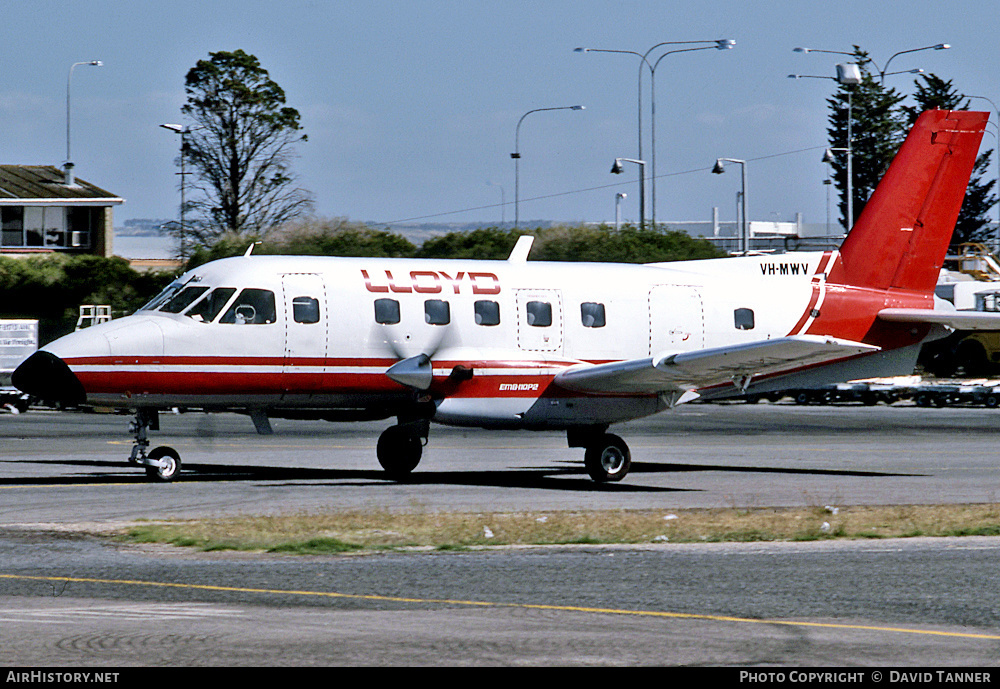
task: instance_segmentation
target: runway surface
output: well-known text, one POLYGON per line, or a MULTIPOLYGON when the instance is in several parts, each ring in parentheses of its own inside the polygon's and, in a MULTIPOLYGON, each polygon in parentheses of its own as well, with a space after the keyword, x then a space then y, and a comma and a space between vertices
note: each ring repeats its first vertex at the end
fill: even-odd
POLYGON ((185 462, 182 477, 174 484, 150 484, 141 470, 124 464, 131 444, 125 416, 39 412, 0 416, 0 659, 13 665, 731 665, 996 666, 1000 653, 1000 589, 996 565, 1000 538, 912 539, 867 542, 671 545, 625 548, 578 547, 304 557, 190 553, 179 548, 130 546, 56 530, 79 522, 291 512, 360 507, 431 510, 515 510, 997 502, 998 489, 996 429, 1000 412, 982 409, 894 407, 807 407, 735 404, 690 406, 614 429, 630 443, 634 470, 623 483, 599 487, 586 478, 580 450, 567 448, 563 434, 490 432, 434 427, 421 465, 406 485, 384 480, 373 454, 383 424, 340 425, 276 420, 274 436, 257 436, 249 419, 238 415, 165 414, 153 442, 176 446, 185 462))

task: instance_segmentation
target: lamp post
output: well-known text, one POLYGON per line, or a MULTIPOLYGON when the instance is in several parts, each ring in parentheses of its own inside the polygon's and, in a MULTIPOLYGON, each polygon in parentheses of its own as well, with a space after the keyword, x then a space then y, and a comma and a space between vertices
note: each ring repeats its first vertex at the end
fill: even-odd
POLYGON ((741 250, 743 255, 746 255, 748 251, 748 227, 747 204, 747 166, 746 161, 737 159, 725 158, 718 158, 712 170, 712 174, 722 174, 725 172, 724 161, 741 165, 741 212, 742 216, 741 231, 741 250))
POLYGON ((586 109, 584 105, 575 105, 571 106, 566 106, 534 109, 524 113, 518 122, 515 135, 515 152, 510 155, 515 161, 515 218, 514 229, 518 229, 519 217, 519 160, 521 156, 519 149, 519 133, 521 125, 525 118, 532 113, 544 111, 563 110, 574 110, 578 111, 586 109))
MULTIPOLYGON (((845 150, 847 154, 846 195, 847 208, 845 230, 849 232, 854 223, 853 206, 853 133, 852 90, 847 90, 848 100, 847 125, 847 138, 845 150)), ((859 66, 853 63, 836 64, 837 77, 830 77, 790 74, 788 78, 800 79, 805 78, 832 79, 843 85, 857 85, 861 83, 861 76, 859 66)))
POLYGON ((103 66, 102 62, 98 60, 93 60, 73 63, 69 70, 67 81, 66 114, 66 145, 67 151, 65 167, 65 181, 68 186, 74 184, 73 167, 71 156, 71 87, 73 71, 78 65, 103 66))
MULTIPOLYGON (((575 48, 574 52, 586 53, 591 52, 629 54, 639 57, 640 61, 638 73, 638 158, 643 160, 642 137, 642 85, 643 65, 649 66, 652 74, 652 67, 646 58, 657 48, 667 45, 693 45, 711 43, 717 44, 702 47, 724 49, 731 48, 735 45, 735 41, 730 39, 714 39, 712 40, 684 41, 668 41, 655 44, 644 53, 627 50, 603 49, 580 47, 575 48)), ((639 178, 640 196, 639 204, 640 210, 640 228, 645 228, 645 168, 640 170, 643 176, 639 178)))
POLYGON ((186 237, 185 214, 185 136, 188 131, 188 129, 182 125, 176 124, 160 124, 161 127, 179 134, 181 138, 181 170, 180 174, 181 178, 180 191, 181 195, 180 216, 179 252, 182 262, 186 257, 186 237))
MULTIPOLYGON (((992 106, 997 117, 994 123, 998 130, 996 151, 997 155, 997 190, 1000 191, 1000 107, 992 100, 984 96, 974 96, 966 96, 970 99, 975 99, 984 100, 992 106)), ((1000 203, 998 203, 998 226, 997 231, 998 251, 1000 251, 1000 203)))
MULTIPOLYGON (((943 43, 933 45, 900 51, 894 54, 887 60, 884 68, 879 68, 876 62, 868 58, 871 63, 879 70, 880 83, 884 83, 884 77, 892 74, 905 73, 903 72, 887 73, 889 63, 897 56, 904 54, 929 50, 945 50, 951 47, 949 44, 943 43)), ((848 56, 857 57, 857 53, 842 51, 827 50, 802 47, 796 47, 792 51, 803 53, 817 52, 822 53, 848 55, 848 56)), ((912 73, 912 69, 907 71, 912 73)))
MULTIPOLYGON (((638 165, 640 169, 640 181, 645 177, 645 169, 646 161, 637 159, 623 158, 616 158, 614 163, 610 171, 613 174, 622 174, 624 170, 622 163, 625 162, 633 163, 638 165)), ((644 229, 644 225, 642 222, 641 209, 640 211, 640 229, 644 229)), ((642 198, 640 195, 640 209, 642 206, 642 198)), ((624 198, 626 194, 621 194, 622 198, 624 198)), ((616 208, 617 206, 617 196, 616 198, 616 208)))
POLYGON ((621 201, 627 197, 627 194, 623 192, 617 192, 615 198, 615 230, 617 233, 620 229, 621 221, 621 211, 620 207, 621 201))
POLYGON ((711 45, 673 50, 663 53, 653 64, 649 65, 650 73, 651 93, 650 98, 651 120, 650 124, 651 132, 651 213, 652 227, 656 229, 656 143, 655 134, 656 130, 655 121, 655 71, 661 60, 666 56, 678 53, 710 49, 723 50, 732 49, 735 45, 735 40, 728 39, 715 40, 716 45, 711 45))
POLYGON ((505 190, 503 186, 498 184, 495 184, 490 181, 486 181, 486 185, 493 187, 498 187, 500 191, 501 201, 501 229, 505 223, 505 208, 506 204, 505 197, 505 190))
POLYGON ((830 235, 830 192, 829 185, 831 185, 830 174, 830 165, 835 159, 833 154, 842 152, 849 153, 849 148, 827 148, 821 160, 826 165, 827 171, 827 176, 823 183, 828 186, 826 192, 827 200, 827 211, 826 234, 830 235))

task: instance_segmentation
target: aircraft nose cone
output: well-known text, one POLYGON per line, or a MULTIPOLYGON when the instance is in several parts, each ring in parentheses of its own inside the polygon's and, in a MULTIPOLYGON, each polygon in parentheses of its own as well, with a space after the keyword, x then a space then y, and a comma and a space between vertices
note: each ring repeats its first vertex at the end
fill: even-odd
POLYGON ((38 351, 19 365, 12 374, 11 383, 21 391, 47 401, 73 403, 83 403, 86 399, 86 393, 80 381, 62 359, 47 351, 38 351))

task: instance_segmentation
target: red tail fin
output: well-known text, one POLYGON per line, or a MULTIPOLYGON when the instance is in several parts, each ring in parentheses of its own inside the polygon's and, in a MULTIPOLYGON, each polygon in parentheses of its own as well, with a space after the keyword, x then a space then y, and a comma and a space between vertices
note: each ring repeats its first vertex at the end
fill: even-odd
POLYGON ((930 110, 919 117, 841 248, 843 274, 836 276, 836 281, 852 285, 884 289, 895 288, 932 292, 938 278, 977 156, 988 114, 979 112, 930 110))

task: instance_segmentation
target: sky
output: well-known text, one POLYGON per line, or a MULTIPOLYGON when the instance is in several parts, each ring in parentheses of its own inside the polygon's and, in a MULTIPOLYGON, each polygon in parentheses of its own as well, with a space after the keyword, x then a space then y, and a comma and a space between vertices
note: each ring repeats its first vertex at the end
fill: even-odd
MULTIPOLYGON (((66 158, 67 81, 72 63, 101 59, 103 67, 77 66, 71 76, 71 150, 77 176, 126 199, 115 211, 116 226, 129 219, 178 217, 178 136, 158 125, 181 122, 185 74, 211 52, 241 49, 256 56, 300 114, 308 141, 296 146, 293 170, 315 199, 315 215, 388 226, 395 222, 510 223, 517 213, 520 221, 614 221, 616 193, 626 193, 621 208, 624 220, 638 220, 638 166, 626 163, 625 175, 609 174, 615 157, 638 158, 639 57, 622 53, 574 52, 577 46, 642 53, 660 42, 734 39, 736 47, 666 55, 656 69, 656 220, 709 220, 716 206, 722 221, 735 219, 740 167, 731 165, 723 175, 709 174, 717 157, 746 160, 749 219, 825 223, 828 209, 824 152, 831 79, 788 79, 789 73, 832 77, 843 55, 793 52, 795 46, 849 52, 859 44, 881 66, 896 52, 948 42, 950 49, 899 54, 888 71, 920 69, 952 81, 958 91, 1000 102, 997 30, 1000 13, 994 0, 968 0, 959 7, 935 0, 802 1, 556 0, 448 1, 230 0, 114 1, 5 0, 0 35, 0 164, 62 165, 66 158), (521 116, 519 178, 515 185, 515 137, 521 116), (528 111, 577 105, 581 110, 528 111)), ((643 82, 643 156, 652 175, 649 72, 643 82)), ((914 74, 888 76, 886 84, 912 94, 914 74)), ((997 145, 992 126, 983 148, 997 145)))

